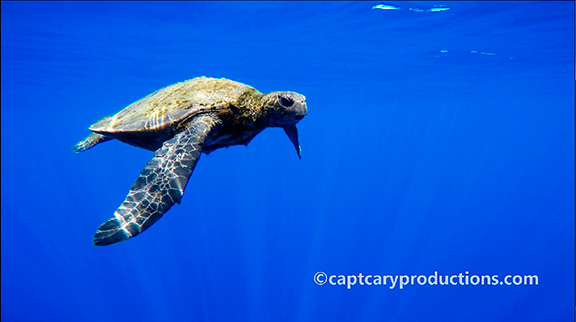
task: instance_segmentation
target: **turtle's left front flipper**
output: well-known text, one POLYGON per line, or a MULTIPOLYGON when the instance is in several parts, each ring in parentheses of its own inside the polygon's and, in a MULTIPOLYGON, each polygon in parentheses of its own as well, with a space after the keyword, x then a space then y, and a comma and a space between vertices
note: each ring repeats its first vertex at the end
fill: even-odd
POLYGON ((179 203, 187 183, 200 156, 203 144, 212 131, 217 131, 219 123, 214 117, 207 115, 198 117, 189 124, 185 130, 177 134, 171 139, 165 142, 161 148, 155 152, 153 157, 142 171, 132 187, 126 199, 111 218, 99 227, 94 237, 94 246, 104 246, 126 240, 141 233, 163 216, 175 203, 179 203))

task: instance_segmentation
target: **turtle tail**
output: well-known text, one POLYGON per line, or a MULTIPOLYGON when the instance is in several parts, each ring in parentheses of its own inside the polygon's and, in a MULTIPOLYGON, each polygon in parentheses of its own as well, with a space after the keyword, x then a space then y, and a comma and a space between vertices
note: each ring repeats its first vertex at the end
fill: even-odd
POLYGON ((91 148, 100 143, 112 140, 112 138, 107 137, 103 135, 96 133, 91 133, 90 135, 83 140, 74 145, 73 150, 75 153, 79 153, 87 150, 91 148))

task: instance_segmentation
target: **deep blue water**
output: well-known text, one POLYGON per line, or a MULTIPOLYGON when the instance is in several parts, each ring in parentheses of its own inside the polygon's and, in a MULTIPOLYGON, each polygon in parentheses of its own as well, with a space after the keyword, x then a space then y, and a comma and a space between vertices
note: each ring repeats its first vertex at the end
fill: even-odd
POLYGON ((574 2, 412 2, 1 2, 1 321, 574 321, 574 2), (230 78, 264 91, 289 90, 306 94, 309 114, 299 125, 303 157, 299 161, 282 129, 267 129, 248 146, 223 149, 201 158, 181 202, 141 236, 102 249, 91 245, 95 229, 113 214, 152 153, 116 141, 77 155, 70 148, 89 133, 87 126, 162 87, 201 75, 230 78), (381 285, 315 285, 313 275, 431 275, 436 271, 441 275, 538 275, 538 285, 408 285, 402 289, 381 285), (379 4, 394 6, 396 10, 372 9, 379 4))

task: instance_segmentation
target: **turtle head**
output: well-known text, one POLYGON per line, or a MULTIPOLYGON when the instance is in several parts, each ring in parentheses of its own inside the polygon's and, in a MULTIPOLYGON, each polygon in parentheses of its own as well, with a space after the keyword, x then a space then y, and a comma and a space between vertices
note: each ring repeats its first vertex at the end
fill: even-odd
POLYGON ((307 113, 307 106, 303 95, 293 92, 273 92, 263 96, 263 107, 267 122, 269 127, 282 127, 285 131, 295 148, 299 158, 301 158, 301 149, 299 145, 298 134, 296 125, 307 113))
POLYGON ((294 125, 300 121, 307 113, 307 108, 304 95, 293 92, 274 92, 264 95, 263 100, 264 113, 269 127, 284 127, 290 125, 294 125))

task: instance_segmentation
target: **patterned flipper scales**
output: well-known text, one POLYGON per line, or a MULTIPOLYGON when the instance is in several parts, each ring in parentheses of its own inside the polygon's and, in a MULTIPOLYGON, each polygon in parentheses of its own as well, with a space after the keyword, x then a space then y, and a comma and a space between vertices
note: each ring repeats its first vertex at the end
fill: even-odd
POLYGON ((164 143, 160 149, 155 152, 153 157, 146 165, 132 187, 126 199, 111 218, 100 226, 94 236, 94 245, 103 246, 112 244, 129 239, 141 233, 162 217, 175 203, 180 203, 184 190, 198 160, 205 140, 218 126, 217 120, 208 115, 198 117, 189 124, 186 129, 164 143))

